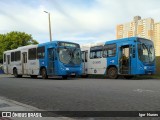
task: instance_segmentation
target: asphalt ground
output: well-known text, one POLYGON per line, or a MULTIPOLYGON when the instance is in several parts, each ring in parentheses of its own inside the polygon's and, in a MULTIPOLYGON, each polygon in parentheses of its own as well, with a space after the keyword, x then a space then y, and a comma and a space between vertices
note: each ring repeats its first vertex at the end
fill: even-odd
MULTIPOLYGON (((70 78, 67 80, 55 79, 51 78, 51 79, 44 80, 40 78, 34 79, 26 77, 22 78, 15 78, 12 76, 0 75, 0 96, 5 97, 8 99, 14 100, 37 108, 49 111, 160 111, 160 80, 152 79, 131 80, 121 79, 112 80, 108 79, 94 79, 70 78)), ((156 118, 148 118, 154 120, 158 118, 156 118)), ((136 118, 128 118, 134 120, 136 118)), ((85 119, 83 118, 75 118, 78 119, 85 119)), ((96 119, 94 118, 87 118, 90 119, 96 119)), ((95 118, 98 119, 103 119, 101 118, 95 118)), ((116 119, 121 119, 119 118, 113 118, 116 119)), ((110 117, 106 119, 111 119, 110 117)), ((125 119, 127 120, 127 118, 123 118, 125 119)))

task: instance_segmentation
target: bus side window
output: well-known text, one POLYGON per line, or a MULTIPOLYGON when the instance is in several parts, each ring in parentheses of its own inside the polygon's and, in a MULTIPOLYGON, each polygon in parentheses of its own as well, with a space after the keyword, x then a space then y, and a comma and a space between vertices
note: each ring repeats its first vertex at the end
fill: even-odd
POLYGON ((105 58, 107 57, 107 50, 105 50, 107 49, 103 50, 103 56, 102 54, 103 58, 105 58))
POLYGON ((107 44, 109 45, 105 45, 103 53, 103 57, 114 57, 116 54, 116 44, 107 44))
POLYGON ((21 52, 20 51, 16 51, 15 54, 15 61, 20 61, 21 57, 21 52))
POLYGON ((102 50, 103 46, 93 46, 95 47, 91 47, 90 50, 90 59, 101 58, 102 58, 102 50))
POLYGON ((15 53, 13 52, 11 52, 11 62, 15 61, 15 53))
POLYGON ((29 53, 28 58, 30 60, 35 60, 36 58, 37 51, 36 48, 32 48, 28 50, 28 55, 29 53))
POLYGON ((43 45, 42 47, 38 47, 37 50, 37 58, 40 59, 44 59, 45 55, 45 47, 43 45))

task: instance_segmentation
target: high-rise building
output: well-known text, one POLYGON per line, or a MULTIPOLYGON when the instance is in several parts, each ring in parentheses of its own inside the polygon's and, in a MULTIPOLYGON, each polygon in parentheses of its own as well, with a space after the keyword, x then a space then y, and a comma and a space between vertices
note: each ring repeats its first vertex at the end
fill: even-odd
POLYGON ((153 40, 154 36, 154 20, 151 18, 143 19, 142 20, 140 16, 135 16, 133 20, 133 21, 123 24, 117 25, 117 29, 116 31, 117 35, 116 37, 117 39, 122 38, 136 36, 146 38, 153 40))
POLYGON ((160 56, 160 23, 154 23, 154 20, 151 18, 141 19, 141 17, 139 16, 135 16, 133 20, 130 22, 123 24, 121 24, 117 25, 116 32, 116 37, 117 39, 129 37, 135 36, 149 39, 153 41, 154 43, 155 48, 155 52, 156 56, 160 56))
POLYGON ((155 23, 154 26, 154 43, 156 56, 160 56, 160 21, 159 23, 155 23))

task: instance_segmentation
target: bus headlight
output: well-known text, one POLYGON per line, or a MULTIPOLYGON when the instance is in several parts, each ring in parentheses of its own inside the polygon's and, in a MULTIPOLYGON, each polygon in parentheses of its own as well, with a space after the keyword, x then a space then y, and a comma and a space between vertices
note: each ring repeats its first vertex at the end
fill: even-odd
POLYGON ((147 66, 144 66, 144 70, 148 69, 147 68, 147 66))
POLYGON ((69 69, 70 68, 66 68, 67 72, 69 69))

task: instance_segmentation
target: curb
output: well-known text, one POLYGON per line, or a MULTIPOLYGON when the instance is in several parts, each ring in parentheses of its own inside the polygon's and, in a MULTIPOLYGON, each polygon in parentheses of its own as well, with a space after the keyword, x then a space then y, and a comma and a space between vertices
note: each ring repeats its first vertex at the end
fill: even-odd
MULTIPOLYGON (((28 105, 12 100, 8 99, 4 97, 0 97, 0 113, 2 116, 2 112, 18 111, 36 111, 34 112, 39 111, 44 111, 46 110, 39 109, 35 107, 28 105)), ((42 117, 34 118, 36 117, 32 118, 34 117, 30 118, 26 118, 10 117, 0 117, 0 120, 34 120, 32 119, 37 120, 76 120, 68 117, 42 117)))

